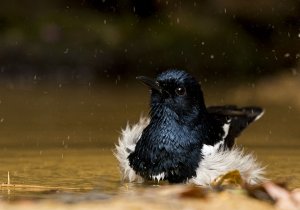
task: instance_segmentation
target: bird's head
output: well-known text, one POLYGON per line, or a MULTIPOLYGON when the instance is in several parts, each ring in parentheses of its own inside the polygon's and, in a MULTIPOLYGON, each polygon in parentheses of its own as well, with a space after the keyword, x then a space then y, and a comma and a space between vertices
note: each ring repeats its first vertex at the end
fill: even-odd
POLYGON ((198 115, 202 113, 206 113, 206 109, 202 92, 201 87, 198 81, 193 77, 185 71, 175 70, 170 70, 162 73, 155 79, 151 79, 142 75, 136 78, 151 88, 151 113, 152 115, 164 108, 173 111, 179 117, 187 117, 194 116, 198 115))

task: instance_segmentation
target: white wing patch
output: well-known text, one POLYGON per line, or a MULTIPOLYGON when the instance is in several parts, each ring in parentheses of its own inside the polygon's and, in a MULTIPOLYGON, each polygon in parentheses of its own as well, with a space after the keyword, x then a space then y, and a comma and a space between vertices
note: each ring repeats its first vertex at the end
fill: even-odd
POLYGON ((119 162, 119 167, 122 175, 122 179, 131 182, 135 181, 139 182, 143 182, 144 181, 142 177, 136 174, 134 170, 131 168, 129 163, 128 156, 134 151, 136 144, 140 138, 145 127, 149 124, 150 120, 147 118, 143 118, 141 117, 138 123, 132 126, 131 126, 127 124, 126 128, 122 131, 120 138, 119 136, 118 144, 115 149, 114 154, 117 159, 119 162))
POLYGON ((225 139, 227 136, 229 132, 230 124, 231 120, 228 120, 227 123, 226 122, 223 126, 223 129, 224 133, 221 140, 219 141, 221 142, 219 142, 214 145, 208 145, 204 144, 202 148, 202 154, 205 156, 215 153, 219 150, 219 148, 223 147, 225 139))
POLYGON ((224 124, 223 127, 224 134, 222 138, 223 141, 227 136, 229 132, 230 125, 231 119, 227 121, 228 122, 224 124))

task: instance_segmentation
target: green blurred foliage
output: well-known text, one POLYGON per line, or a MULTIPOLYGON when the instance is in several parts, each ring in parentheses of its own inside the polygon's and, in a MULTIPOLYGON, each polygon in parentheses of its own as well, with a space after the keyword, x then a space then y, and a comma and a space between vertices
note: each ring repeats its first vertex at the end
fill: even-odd
POLYGON ((0 2, 0 70, 1 78, 28 80, 36 79, 40 81, 69 82, 96 82, 102 79, 116 80, 129 78, 133 78, 138 74, 148 74, 153 75, 157 72, 171 68, 184 69, 207 78, 232 79, 253 78, 279 71, 296 65, 300 56, 300 2, 296 0, 260 0, 249 1, 227 0, 177 1, 142 1, 133 0, 129 1, 105 0, 47 0, 35 1, 31 0, 21 1, 0 2))

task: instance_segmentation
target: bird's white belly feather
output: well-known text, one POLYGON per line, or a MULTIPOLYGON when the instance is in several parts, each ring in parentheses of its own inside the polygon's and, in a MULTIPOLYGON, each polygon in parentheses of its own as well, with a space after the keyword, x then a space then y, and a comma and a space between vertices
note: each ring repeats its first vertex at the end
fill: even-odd
POLYGON ((202 149, 203 157, 199 164, 199 166, 196 171, 196 177, 190 179, 189 182, 197 185, 208 186, 219 176, 227 173, 234 170, 238 170, 240 173, 244 181, 249 184, 256 184, 261 182, 265 180, 264 176, 264 168, 260 166, 260 164, 256 162, 256 158, 252 154, 248 154, 244 153, 243 149, 236 146, 230 149, 223 149, 223 142, 220 142, 213 146, 208 145, 204 145, 202 149))
POLYGON ((131 168, 129 163, 128 156, 134 151, 136 144, 140 138, 145 127, 149 124, 150 120, 146 118, 141 117, 138 123, 132 126, 131 127, 128 123, 125 129, 123 129, 118 141, 118 145, 116 145, 116 150, 114 151, 114 155, 115 155, 119 162, 119 167, 122 175, 122 179, 125 181, 134 182, 132 181, 143 182, 143 178, 135 173, 135 171, 131 168))

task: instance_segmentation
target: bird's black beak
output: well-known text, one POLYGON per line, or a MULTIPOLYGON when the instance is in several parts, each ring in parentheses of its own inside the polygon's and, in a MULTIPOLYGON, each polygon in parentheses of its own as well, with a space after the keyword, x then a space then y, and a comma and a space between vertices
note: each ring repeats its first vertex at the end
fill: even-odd
POLYGON ((161 94, 162 92, 162 88, 160 87, 158 82, 150 78, 143 76, 139 76, 135 78, 140 81, 144 84, 151 88, 152 89, 154 89, 160 92, 161 94))

